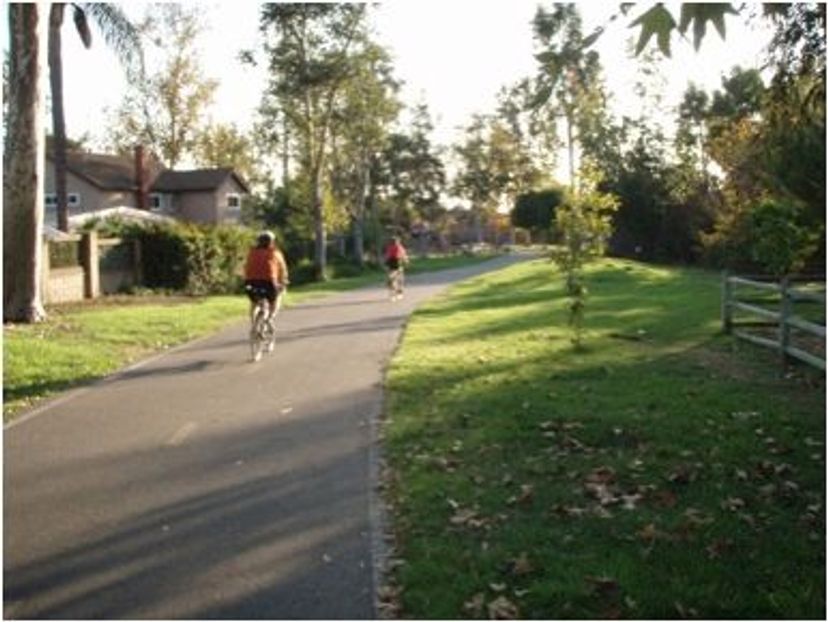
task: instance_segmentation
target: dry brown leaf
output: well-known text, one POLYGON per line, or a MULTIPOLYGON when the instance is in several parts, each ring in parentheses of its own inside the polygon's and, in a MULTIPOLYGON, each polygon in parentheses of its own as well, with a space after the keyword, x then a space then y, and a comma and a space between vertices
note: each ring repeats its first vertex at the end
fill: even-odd
POLYGON ((454 525, 464 525, 473 519, 477 517, 477 512, 471 509, 458 509, 456 513, 450 518, 450 523, 454 525))
POLYGON ((517 619, 520 616, 518 606, 504 596, 499 596, 498 598, 488 604, 488 608, 489 618, 495 620, 517 619))
POLYGON ((532 502, 534 497, 534 487, 531 485, 522 485, 520 495, 516 498, 517 503, 522 504, 528 504, 532 502))
POLYGON ((485 602, 485 595, 482 593, 477 593, 470 599, 463 604, 463 610, 468 613, 469 613, 470 617, 476 618, 482 615, 485 602))
POLYGON ((586 476, 585 481, 592 484, 610 484, 616 482, 616 475, 615 470, 610 467, 602 466, 593 470, 586 476))
POLYGON ((652 542, 658 538, 660 532, 657 529, 654 523, 649 523, 642 528, 636 535, 642 540, 649 543, 652 542))
POLYGON ((710 560, 718 559, 724 553, 732 548, 734 542, 730 539, 717 539, 706 547, 706 551, 710 560))
POLYGON ((584 578, 592 587, 595 594, 603 597, 612 596, 618 593, 620 589, 620 585, 614 578, 608 577, 600 577, 588 576, 584 578))
POLYGON ((672 491, 664 490, 658 490, 652 494, 652 497, 657 506, 668 509, 676 506, 678 499, 676 495, 672 491))
POLYGON ((734 511, 738 511, 744 508, 747 505, 743 499, 736 497, 729 497, 721 503, 721 508, 725 510, 734 511))
POLYGON ((535 569, 528 557, 527 552, 522 552, 519 557, 512 561, 511 574, 515 576, 524 576, 532 573, 535 569))

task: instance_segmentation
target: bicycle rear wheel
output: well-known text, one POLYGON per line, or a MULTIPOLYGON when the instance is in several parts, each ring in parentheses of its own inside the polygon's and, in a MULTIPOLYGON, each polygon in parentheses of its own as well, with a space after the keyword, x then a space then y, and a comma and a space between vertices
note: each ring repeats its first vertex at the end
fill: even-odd
POLYGON ((250 331, 250 339, 251 359, 254 363, 260 360, 266 346, 267 341, 265 333, 266 329, 266 312, 260 303, 256 308, 250 331))

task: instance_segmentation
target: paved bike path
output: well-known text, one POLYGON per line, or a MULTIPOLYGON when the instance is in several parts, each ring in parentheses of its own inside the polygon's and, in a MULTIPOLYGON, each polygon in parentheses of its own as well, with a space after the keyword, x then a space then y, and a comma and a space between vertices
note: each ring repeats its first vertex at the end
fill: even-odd
POLYGON ((473 267, 409 277, 405 299, 391 304, 381 286, 360 289, 285 309, 278 319, 276 351, 256 364, 249 363, 246 325, 238 325, 145 362, 47 405, 40 413, 4 429, 4 618, 301 619, 366 619, 376 617, 374 604, 376 516, 374 426, 382 410, 382 376, 408 316, 417 304, 453 282, 522 260, 527 256, 506 256, 473 267))

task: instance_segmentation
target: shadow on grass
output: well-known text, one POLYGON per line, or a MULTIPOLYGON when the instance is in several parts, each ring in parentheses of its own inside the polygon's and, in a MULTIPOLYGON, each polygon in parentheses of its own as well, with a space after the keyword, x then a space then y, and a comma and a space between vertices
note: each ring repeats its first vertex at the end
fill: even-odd
POLYGON ((389 378, 388 454, 397 473, 393 489, 405 565, 399 570, 406 616, 438 619, 460 617, 473 596, 493 584, 505 583, 525 618, 674 618, 691 609, 702 618, 822 618, 825 612, 824 495, 825 380, 801 370, 797 378, 781 377, 773 353, 742 346, 716 333, 718 301, 715 277, 681 270, 682 278, 658 273, 642 285, 635 270, 602 269, 590 273, 591 298, 586 321, 593 330, 581 352, 559 343, 566 336, 545 275, 531 275, 506 285, 460 288, 416 315, 389 378), (616 339, 611 334, 631 328, 647 328, 642 339, 616 339), (525 554, 530 572, 510 573, 508 562, 525 554), (596 500, 596 481, 618 498, 604 502, 596 500), (452 348, 443 357, 430 347, 463 344, 461 359, 452 348), (460 333, 441 327, 456 317, 465 317, 460 333), (595 591, 595 578, 603 578, 612 589, 595 591), (545 291, 520 291, 535 285, 545 291))

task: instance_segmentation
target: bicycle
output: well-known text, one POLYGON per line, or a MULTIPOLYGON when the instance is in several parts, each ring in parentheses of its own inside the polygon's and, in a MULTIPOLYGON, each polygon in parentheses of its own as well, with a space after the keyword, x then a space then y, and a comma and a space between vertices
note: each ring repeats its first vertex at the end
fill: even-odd
POLYGON ((404 276, 402 265, 396 269, 389 271, 387 283, 389 290, 389 294, 391 301, 397 300, 403 298, 404 276))
MULTIPOLYGON (((250 331, 251 362, 258 362, 265 351, 272 352, 275 344, 275 315, 268 321, 269 307, 266 291, 248 286, 249 290, 256 299, 250 331)), ((276 312, 281 308, 281 294, 277 299, 276 312)))

